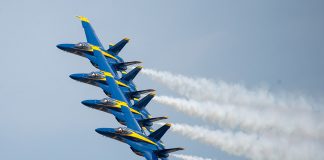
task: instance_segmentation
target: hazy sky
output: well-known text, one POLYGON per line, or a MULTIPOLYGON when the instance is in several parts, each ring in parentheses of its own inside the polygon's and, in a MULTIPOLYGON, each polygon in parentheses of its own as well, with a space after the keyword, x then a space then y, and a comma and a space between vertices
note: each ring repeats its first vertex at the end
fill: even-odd
MULTIPOLYGON (((32 160, 64 160, 75 159, 82 160, 95 159, 99 160, 116 159, 120 160, 135 159, 144 159, 133 154, 127 145, 97 134, 94 130, 101 127, 116 127, 120 126, 112 116, 83 106, 80 102, 86 99, 99 99, 105 96, 100 89, 71 80, 67 75, 80 72, 89 72, 95 70, 86 59, 58 50, 55 46, 60 43, 75 43, 86 40, 81 24, 74 16, 81 15, 88 17, 105 47, 111 42, 116 42, 125 37, 129 37, 131 41, 120 54, 126 60, 141 60, 145 68, 153 68, 196 77, 200 76, 216 80, 223 80, 230 83, 240 83, 252 88, 265 85, 275 92, 282 91, 303 94, 318 101, 323 101, 324 91, 324 30, 324 2, 315 0, 307 1, 292 0, 218 1, 189 1, 152 1, 148 0, 128 1, 65 1, 61 0, 53 1, 17 1, 1 1, 0 10, 1 55, 0 62, 1 79, 0 88, 0 159, 9 160, 27 159, 32 160)), ((231 155, 198 142, 192 141, 168 131, 163 139, 168 147, 185 147, 184 154, 191 154, 218 159, 236 160, 244 158, 231 155)), ((152 114, 156 116, 169 115, 169 122, 179 122, 199 124, 200 120, 191 118, 166 106, 151 103, 148 107, 152 114)), ((136 80, 139 89, 153 88, 158 90, 158 94, 175 94, 162 86, 141 75, 136 80)))

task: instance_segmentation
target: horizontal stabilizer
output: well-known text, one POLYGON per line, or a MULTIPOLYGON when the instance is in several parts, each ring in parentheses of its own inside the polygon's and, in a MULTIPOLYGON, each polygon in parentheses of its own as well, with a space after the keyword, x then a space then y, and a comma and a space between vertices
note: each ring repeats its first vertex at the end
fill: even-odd
POLYGON ((175 152, 180 150, 184 150, 184 148, 178 147, 180 148, 176 148, 164 149, 156 151, 155 154, 160 158, 165 158, 169 156, 168 153, 175 152))
POLYGON ((154 139, 158 141, 161 139, 161 138, 171 126, 171 124, 168 124, 168 123, 164 125, 154 132, 149 135, 149 137, 154 139))
POLYGON ((155 91, 154 89, 145 89, 147 90, 142 90, 133 92, 131 93, 139 94, 143 94, 152 92, 156 92, 155 91))
POLYGON ((108 51, 107 49, 108 53, 109 53, 115 56, 118 55, 118 54, 129 41, 129 39, 127 38, 125 38, 123 39, 116 44, 114 45, 110 45, 108 51))
POLYGON ((167 119, 167 117, 163 116, 165 117, 157 117, 144 119, 137 121, 144 126, 151 126, 154 124, 152 123, 160 120, 167 119))
POLYGON ((155 91, 154 89, 148 89, 146 90, 142 90, 128 93, 130 94, 128 95, 132 98, 140 98, 140 95, 143 94, 152 92, 156 92, 155 91))
POLYGON ((128 82, 132 81, 142 68, 141 66, 138 66, 136 67, 128 73, 124 75, 123 76, 121 79, 122 80, 128 82))
POLYGON ((127 70, 127 66, 133 65, 136 64, 143 63, 139 61, 131 61, 129 62, 124 62, 115 64, 115 66, 117 69, 118 70, 122 70, 123 71, 127 70))
POLYGON ((151 93, 145 96, 145 97, 138 101, 133 105, 133 107, 139 110, 143 110, 146 106, 153 98, 155 95, 155 93, 151 93))

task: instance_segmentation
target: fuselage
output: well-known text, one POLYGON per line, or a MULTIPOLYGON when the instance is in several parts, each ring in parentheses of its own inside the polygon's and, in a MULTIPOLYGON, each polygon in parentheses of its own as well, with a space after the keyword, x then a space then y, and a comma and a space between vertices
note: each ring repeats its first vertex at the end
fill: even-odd
POLYGON ((132 151, 138 155, 143 156, 143 152, 147 151, 152 152, 164 149, 164 145, 160 142, 150 138, 142 133, 137 132, 132 130, 128 128, 99 128, 95 130, 97 131, 96 132, 107 137, 120 141, 127 144, 131 147, 132 151))
MULTIPOLYGON (((104 74, 105 73, 99 72, 93 72, 89 73, 83 73, 71 74, 70 77, 71 78, 78 81, 89 84, 95 86, 100 87, 102 85, 110 85, 106 82, 106 78, 104 74)), ((115 80, 118 85, 122 87, 123 92, 128 92, 132 91, 132 88, 129 87, 129 85, 123 82, 122 81, 115 78, 115 80)))
MULTIPOLYGON (((93 53, 93 49, 92 48, 97 46, 90 46, 92 45, 85 42, 79 42, 81 43, 73 44, 60 44, 56 47, 64 51, 89 59, 91 63, 94 67, 98 68, 98 63, 97 65, 96 59, 93 53)), ((123 62, 125 61, 120 57, 116 55, 117 56, 114 56, 106 51, 106 50, 99 48, 98 49, 105 57, 107 61, 110 65, 112 65, 123 62)), ((116 67, 114 71, 116 76, 118 76, 117 69, 116 67)), ((119 71, 124 72, 127 68, 123 69, 125 70, 121 70, 119 71)))
MULTIPOLYGON (((106 75, 108 75, 112 76, 112 74, 108 72, 106 72, 106 74, 100 71, 99 72, 83 73, 71 74, 70 77, 71 78, 77 81, 92 85, 100 88, 103 89, 104 93, 106 93, 107 96, 110 96, 109 90, 108 92, 107 89, 109 86, 109 85, 106 80, 106 75)), ((119 85, 119 87, 124 94, 127 98, 128 103, 131 103, 132 97, 127 96, 129 92, 134 92, 134 89, 132 88, 126 83, 122 81, 115 78, 115 82, 119 85)), ((113 76, 112 78, 114 78, 113 76)))
MULTIPOLYGON (((123 112, 121 110, 121 105, 123 104, 118 104, 114 103, 114 104, 107 102, 106 97, 105 99, 99 100, 86 100, 82 101, 82 104, 91 108, 95 109, 108 113, 113 114, 117 120, 120 124, 125 125, 125 116, 123 112)), ((142 111, 137 110, 134 108, 130 107, 130 111, 133 113, 134 117, 137 121, 140 121, 144 119, 150 118, 151 116, 141 112, 142 111)), ((142 125, 145 125, 141 127, 149 127, 152 125, 148 124, 142 125)))

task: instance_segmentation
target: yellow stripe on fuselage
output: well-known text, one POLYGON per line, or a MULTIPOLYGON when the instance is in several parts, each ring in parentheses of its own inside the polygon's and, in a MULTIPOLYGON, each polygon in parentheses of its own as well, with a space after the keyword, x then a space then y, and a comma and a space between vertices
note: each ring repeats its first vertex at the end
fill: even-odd
POLYGON ((100 71, 104 74, 104 76, 112 77, 113 79, 113 77, 112 73, 104 71, 100 71))
MULTIPOLYGON (((128 104, 125 102, 117 100, 115 100, 116 106, 117 108, 121 108, 121 106, 125 106, 128 107, 128 104)), ((136 114, 141 114, 141 113, 134 109, 129 107, 130 111, 136 114)))
POLYGON ((100 47, 93 45, 90 44, 91 48, 94 50, 98 51, 105 56, 113 59, 118 60, 117 58, 110 54, 105 51, 103 51, 100 47))
POLYGON ((144 142, 151 143, 149 144, 158 145, 156 143, 145 137, 135 132, 131 131, 131 133, 127 135, 127 136, 135 138, 144 142))
MULTIPOLYGON (((114 107, 112 106, 108 107, 111 108, 116 108, 121 109, 121 106, 127 106, 127 107, 129 106, 124 104, 126 103, 124 102, 119 101, 119 102, 120 103, 116 102, 117 103, 114 107)), ((131 112, 135 114, 138 114, 143 115, 141 113, 136 110, 132 108, 129 108, 131 112)))
MULTIPOLYGON (((128 87, 128 88, 130 87, 126 84, 120 81, 116 80, 115 81, 119 86, 128 87)), ((113 75, 111 73, 102 71, 100 72, 104 73, 105 76, 113 77, 113 75)), ((98 79, 101 81, 106 81, 106 78, 100 78, 102 79, 98 79)))
POLYGON ((121 81, 116 80, 116 83, 121 86, 128 87, 129 89, 129 86, 124 83, 120 82, 121 81))

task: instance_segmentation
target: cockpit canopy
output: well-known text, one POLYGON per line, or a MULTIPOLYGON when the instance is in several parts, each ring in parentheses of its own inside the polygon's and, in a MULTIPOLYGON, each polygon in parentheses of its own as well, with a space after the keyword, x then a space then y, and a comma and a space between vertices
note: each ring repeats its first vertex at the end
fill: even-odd
POLYGON ((121 134, 130 134, 131 132, 128 128, 124 128, 120 127, 114 130, 116 130, 116 133, 121 134))
POLYGON ((75 47, 82 50, 86 50, 86 51, 90 50, 90 45, 86 42, 80 42, 76 44, 75 43, 75 47))
POLYGON ((106 104, 110 103, 115 104, 115 100, 112 99, 108 97, 107 98, 103 98, 101 101, 101 103, 105 103, 106 104))
POLYGON ((104 75, 100 72, 92 72, 88 75, 93 78, 98 79, 104 78, 104 75))

